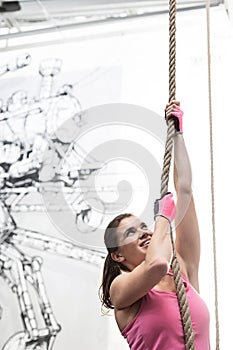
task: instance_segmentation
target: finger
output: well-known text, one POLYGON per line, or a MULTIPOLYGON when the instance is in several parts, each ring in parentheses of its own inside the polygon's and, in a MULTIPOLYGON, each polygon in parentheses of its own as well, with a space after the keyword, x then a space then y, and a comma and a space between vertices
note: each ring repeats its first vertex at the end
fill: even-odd
POLYGON ((173 100, 169 103, 174 104, 180 106, 180 101, 174 100, 173 100))
POLYGON ((175 100, 171 101, 171 102, 167 104, 165 109, 166 109, 170 106, 175 105, 173 106, 178 106, 179 107, 180 106, 180 102, 175 100))
POLYGON ((179 107, 175 106, 176 107, 171 107, 173 108, 169 107, 166 111, 166 116, 170 116, 176 113, 176 114, 179 113, 183 113, 179 107))

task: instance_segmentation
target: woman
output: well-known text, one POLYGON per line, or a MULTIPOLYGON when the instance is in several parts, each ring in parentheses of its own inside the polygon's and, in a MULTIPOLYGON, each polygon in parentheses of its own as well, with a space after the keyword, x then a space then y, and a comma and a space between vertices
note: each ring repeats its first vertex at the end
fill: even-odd
POLYGON ((114 309, 116 322, 122 334, 127 340, 131 350, 185 350, 184 337, 175 288, 171 269, 172 249, 170 234, 170 226, 174 219, 176 228, 175 237, 175 246, 180 267, 182 278, 186 288, 186 292, 189 303, 192 322, 195 339, 195 350, 209 350, 209 312, 199 293, 198 273, 200 254, 200 240, 198 224, 191 187, 191 169, 183 137, 182 117, 183 113, 180 109, 180 102, 173 101, 167 105, 165 110, 166 120, 174 117, 176 132, 174 139, 174 181, 177 197, 177 203, 175 207, 172 194, 167 194, 162 198, 156 201, 155 210, 155 222, 153 232, 138 218, 131 214, 122 214, 115 218, 108 226, 105 233, 105 242, 108 252, 104 265, 101 297, 103 306, 114 309))

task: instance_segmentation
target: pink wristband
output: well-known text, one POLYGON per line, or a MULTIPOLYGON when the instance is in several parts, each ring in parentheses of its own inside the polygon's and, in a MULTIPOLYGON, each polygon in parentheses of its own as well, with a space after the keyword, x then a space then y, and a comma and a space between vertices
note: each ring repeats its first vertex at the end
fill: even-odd
POLYGON ((172 114, 174 116, 175 126, 176 131, 180 133, 183 133, 183 114, 184 114, 182 110, 181 109, 177 107, 172 114))

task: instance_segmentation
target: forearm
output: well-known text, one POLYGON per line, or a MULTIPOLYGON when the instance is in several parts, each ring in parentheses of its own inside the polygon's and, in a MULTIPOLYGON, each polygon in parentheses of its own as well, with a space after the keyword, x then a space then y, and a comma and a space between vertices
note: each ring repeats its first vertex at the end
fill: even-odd
POLYGON ((174 137, 174 183, 177 193, 192 193, 192 178, 191 167, 187 151, 184 140, 183 135, 179 133, 177 133, 174 137))
POLYGON ((170 225, 168 220, 160 216, 159 215, 156 219, 155 223, 154 232, 147 250, 145 261, 147 263, 152 265, 153 264, 159 264, 166 265, 168 270, 168 268, 169 268, 173 253, 172 251, 172 247, 170 235, 170 225))

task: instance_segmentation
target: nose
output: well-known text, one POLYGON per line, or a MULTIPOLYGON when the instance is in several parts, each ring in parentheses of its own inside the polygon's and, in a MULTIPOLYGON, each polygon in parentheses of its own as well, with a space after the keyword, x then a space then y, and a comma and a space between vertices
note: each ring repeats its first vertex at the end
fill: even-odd
POLYGON ((145 239, 150 235, 148 231, 146 233, 145 231, 143 232, 139 235, 139 239, 145 239))

